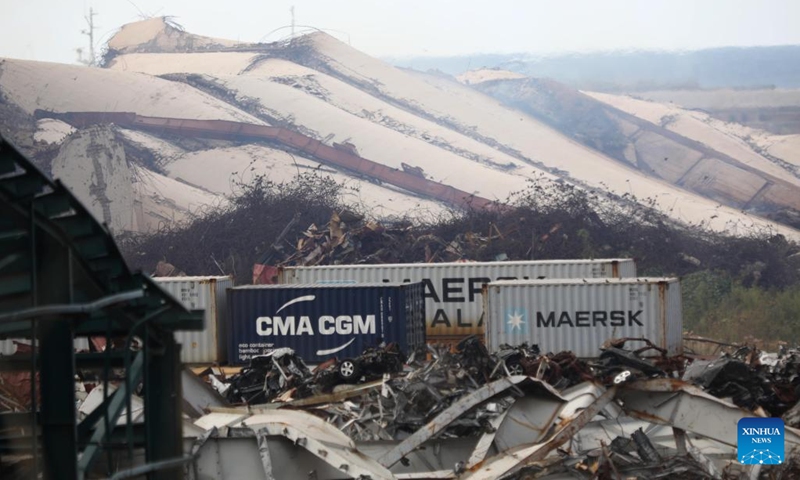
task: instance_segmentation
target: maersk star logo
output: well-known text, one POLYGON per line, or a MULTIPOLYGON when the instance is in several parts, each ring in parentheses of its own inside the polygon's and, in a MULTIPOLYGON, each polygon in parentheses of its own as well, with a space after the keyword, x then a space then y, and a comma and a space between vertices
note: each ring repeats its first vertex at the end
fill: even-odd
POLYGON ((508 320, 506 324, 506 329, 507 333, 522 333, 527 325, 527 313, 525 309, 508 309, 506 315, 508 320))

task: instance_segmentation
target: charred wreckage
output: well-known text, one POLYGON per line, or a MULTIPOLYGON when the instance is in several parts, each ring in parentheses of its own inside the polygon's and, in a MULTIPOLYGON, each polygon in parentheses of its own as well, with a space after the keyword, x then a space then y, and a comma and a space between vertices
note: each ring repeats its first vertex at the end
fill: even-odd
POLYGON ((220 368, 208 368, 199 375, 227 400, 227 406, 208 407, 193 424, 206 432, 191 440, 195 463, 185 471, 187 478, 206 478, 212 472, 245 474, 242 464, 219 467, 234 448, 249 448, 259 478, 396 478, 400 479, 593 478, 798 478, 800 474, 800 350, 788 349, 766 354, 750 346, 736 346, 721 354, 672 356, 644 338, 626 338, 606 342, 595 359, 580 359, 570 352, 543 353, 537 345, 504 346, 492 355, 475 335, 452 347, 433 344, 404 356, 395 343, 367 349, 360 357, 328 361, 312 369, 289 348, 252 358, 249 366, 227 378, 220 368), (745 464, 737 448, 737 423, 741 418, 783 418, 785 453, 756 465, 745 464), (286 456, 304 459, 301 466, 291 463, 286 456))

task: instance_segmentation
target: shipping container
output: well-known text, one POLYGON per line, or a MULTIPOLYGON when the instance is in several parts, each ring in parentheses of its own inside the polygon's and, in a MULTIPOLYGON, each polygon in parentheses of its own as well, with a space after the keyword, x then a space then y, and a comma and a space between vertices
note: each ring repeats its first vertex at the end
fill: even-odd
POLYGON ((637 278, 633 279, 576 279, 492 282, 485 287, 484 304, 486 319, 485 337, 487 348, 494 352, 502 345, 537 344, 543 352, 556 352, 568 350, 583 358, 594 358, 599 355, 601 346, 609 339, 629 337, 646 338, 673 356, 682 352, 682 314, 680 284, 676 278, 637 278))
POLYGON ((347 282, 423 282, 425 287, 427 336, 430 342, 450 342, 472 334, 483 335, 482 314, 482 287, 487 282, 503 279, 588 278, 623 278, 636 276, 636 267, 633 259, 603 259, 599 260, 554 260, 532 261, 476 262, 357 265, 340 265, 309 267, 285 267, 278 272, 278 284, 301 284, 347 282))
POLYGON ((158 285, 178 300, 189 310, 204 310, 204 329, 200 331, 175 331, 176 342, 182 344, 181 353, 181 359, 183 363, 193 364, 208 363, 221 363, 227 360, 227 302, 226 289, 234 287, 234 279, 229 276, 198 276, 194 277, 158 277, 154 278, 158 285))
POLYGON ((297 285, 264 285, 235 287, 228 291, 230 325, 229 364, 246 364, 253 356, 267 353, 277 348, 290 347, 308 363, 320 363, 335 357, 340 359, 358 357, 366 348, 378 346, 382 342, 396 342, 405 354, 425 345, 424 303, 422 283, 388 284, 297 285))

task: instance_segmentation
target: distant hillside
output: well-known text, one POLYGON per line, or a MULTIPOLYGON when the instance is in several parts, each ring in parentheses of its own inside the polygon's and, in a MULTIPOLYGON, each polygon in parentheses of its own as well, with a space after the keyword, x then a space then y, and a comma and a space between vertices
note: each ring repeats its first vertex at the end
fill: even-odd
POLYGON ((793 157, 782 153, 770 154, 763 150, 767 142, 755 140, 754 136, 776 138, 742 126, 717 120, 702 112, 684 109, 674 105, 643 101, 632 97, 579 91, 553 80, 519 77, 505 70, 473 70, 458 77, 462 82, 544 122, 581 143, 642 172, 721 203, 754 212, 796 226, 800 226, 800 177, 793 157))
MULTIPOLYGON (((9 59, 0 60, 0 113, 8 112, 9 120, 0 123, 44 169, 61 178, 116 232, 152 232, 201 216, 210 205, 220 204, 260 175, 280 184, 307 170, 323 173, 348 187, 348 203, 357 203, 376 217, 403 216, 418 219, 440 216, 451 205, 477 207, 514 196, 534 181, 543 186, 562 185, 600 194, 603 201, 622 209, 634 201, 654 207, 675 222, 740 234, 768 231, 800 240, 800 179, 791 167, 761 156, 742 140, 716 128, 697 130, 705 119, 655 104, 629 106, 627 97, 596 98, 552 82, 542 82, 499 71, 474 72, 459 83, 455 78, 395 68, 321 32, 269 44, 244 44, 190 34, 162 17, 127 24, 109 40, 102 69, 9 59), (478 81, 498 82, 488 95, 478 90, 478 81)), ((776 157, 792 150, 792 139, 781 139, 760 148, 774 148, 776 157)))
POLYGON ((551 78, 580 88, 605 91, 640 90, 659 88, 718 88, 722 87, 751 88, 767 87, 790 88, 800 87, 800 46, 773 46, 769 47, 735 47, 717 48, 688 52, 624 51, 539 57, 526 54, 483 54, 467 56, 391 58, 386 59, 395 65, 424 71, 438 70, 455 75, 471 69, 499 67, 535 77, 551 78))

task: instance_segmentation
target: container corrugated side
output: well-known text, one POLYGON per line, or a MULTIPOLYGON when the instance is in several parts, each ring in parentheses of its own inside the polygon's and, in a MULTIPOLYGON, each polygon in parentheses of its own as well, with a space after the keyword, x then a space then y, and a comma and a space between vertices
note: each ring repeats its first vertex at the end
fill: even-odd
POLYGON ((187 309, 194 310, 204 309, 204 329, 200 331, 179 331, 175 332, 176 341, 182 345, 181 352, 181 362, 190 364, 209 363, 221 363, 227 359, 227 301, 226 290, 234 286, 233 278, 226 276, 210 276, 208 277, 158 277, 154 279, 160 286, 183 304, 187 309))
POLYGON ((397 342, 406 353, 425 344, 423 287, 419 284, 330 285, 272 285, 239 287, 228 290, 230 326, 229 364, 246 364, 252 356, 267 353, 273 349, 285 347, 291 348, 308 363, 319 363, 334 357, 340 358, 355 357, 361 354, 365 348, 377 346, 381 342, 397 342))
POLYGON ((496 282, 487 285, 485 298, 486 322, 485 336, 487 347, 493 351, 503 344, 518 345, 524 342, 537 345, 545 352, 571 351, 580 357, 589 358, 598 357, 600 347, 609 339, 626 337, 647 338, 673 356, 682 352, 682 316, 680 298, 680 284, 676 278, 641 278, 636 279, 576 279, 496 282))
POLYGON ((427 337, 432 341, 450 341, 474 334, 483 335, 482 316, 482 286, 487 282, 502 279, 573 278, 615 278, 636 276, 635 262, 631 259, 599 259, 595 260, 552 260, 530 261, 436 263, 416 264, 342 265, 307 267, 287 267, 279 271, 278 280, 281 284, 400 282, 423 282, 426 290, 427 337))
POLYGON ((683 352, 683 325, 682 302, 682 292, 680 286, 680 281, 667 284, 666 288, 667 290, 665 294, 667 301, 666 307, 667 311, 667 349, 671 352, 683 352))
MULTIPOLYGON (((611 275, 599 275, 593 278, 603 278, 607 277, 616 278, 636 278, 637 274, 636 265, 634 259, 624 259, 622 260, 610 260, 609 262, 611 270, 611 275)), ((576 279, 580 277, 572 277, 576 279)))

